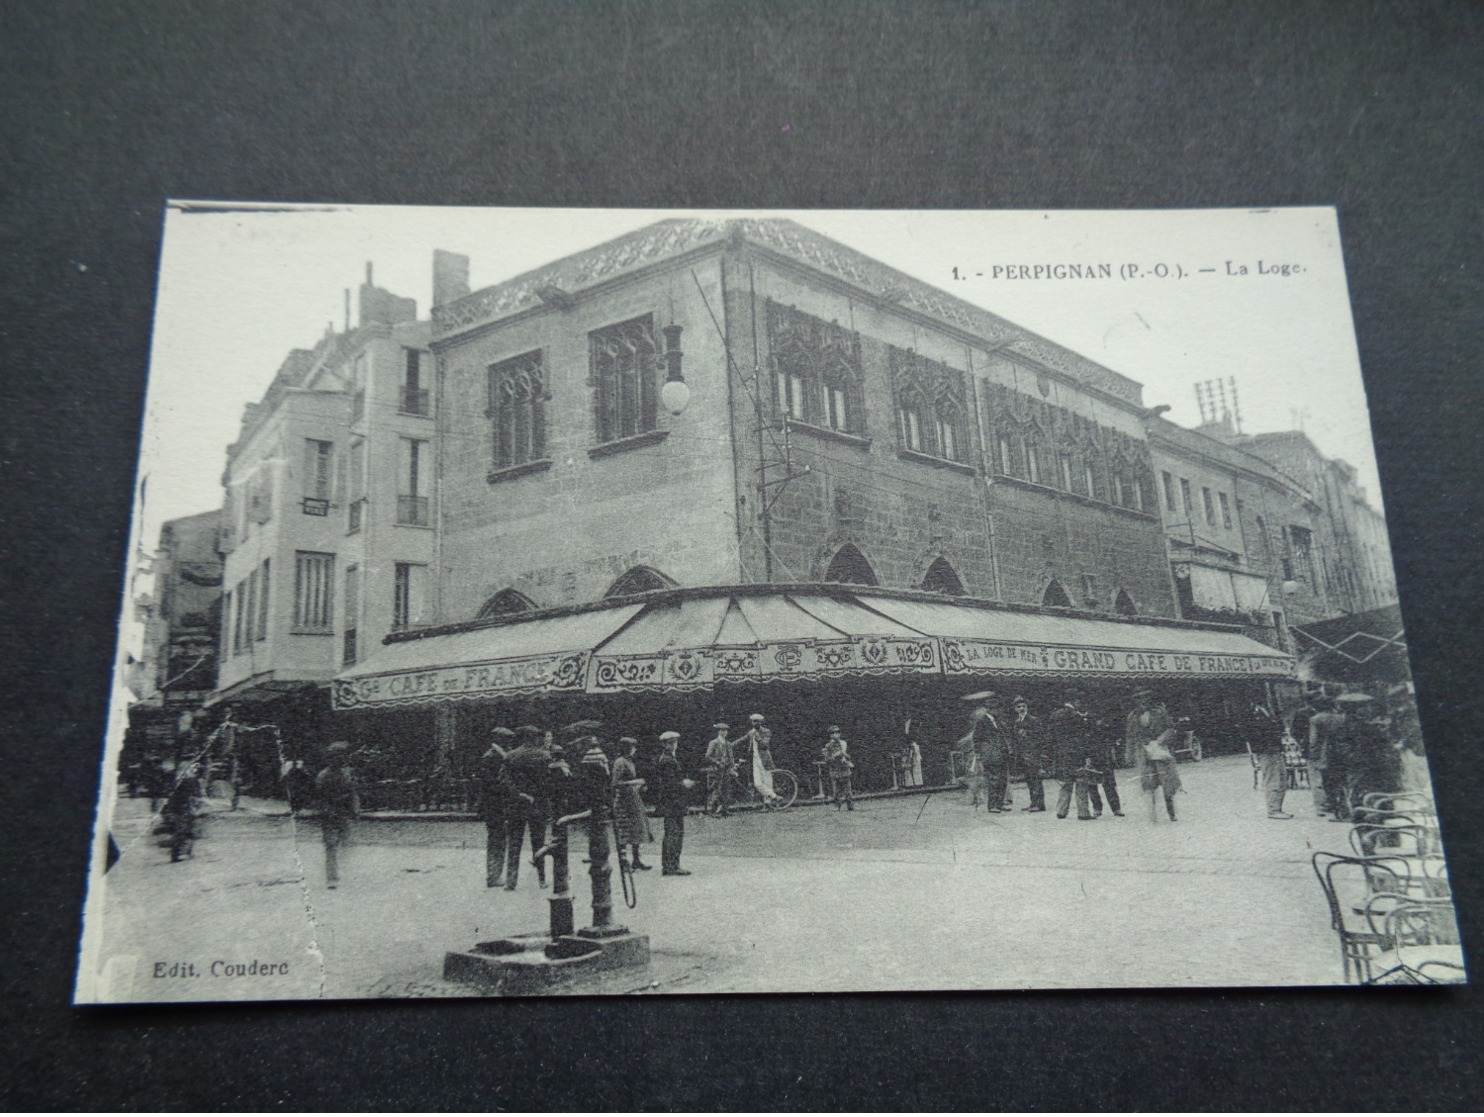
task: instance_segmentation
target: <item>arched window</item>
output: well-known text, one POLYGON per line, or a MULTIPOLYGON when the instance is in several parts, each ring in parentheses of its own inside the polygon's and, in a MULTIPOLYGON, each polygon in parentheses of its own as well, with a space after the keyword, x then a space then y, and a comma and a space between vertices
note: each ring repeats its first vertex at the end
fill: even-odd
POLYGON ((770 300, 766 305, 775 414, 844 433, 863 433, 863 376, 858 335, 834 322, 827 322, 770 300))
POLYGON ((894 390, 900 446, 904 449, 954 461, 968 461, 969 450, 966 375, 942 362, 929 359, 913 351, 890 346, 889 352, 894 390))
POLYGON ((1071 608, 1072 603, 1067 593, 1058 581, 1052 579, 1043 594, 1042 605, 1054 607, 1071 608))
POLYGON ((488 368, 489 417, 493 427, 493 468, 498 470, 541 459, 545 456, 544 404, 546 392, 541 351, 537 350, 499 363, 488 368))
POLYGON ((671 579, 648 566, 636 566, 627 571, 616 580, 604 594, 605 598, 625 597, 670 588, 677 584, 671 579))
POLYGON ((1131 616, 1137 615, 1137 608, 1126 590, 1120 589, 1116 595, 1114 607, 1116 614, 1131 616))
POLYGON ((595 389, 596 433, 600 444, 630 437, 655 429, 657 425, 657 357, 659 350, 654 335, 652 316, 647 315, 589 333, 591 381, 595 389))
POLYGON ((538 607, 527 596, 512 588, 507 588, 490 597, 479 610, 478 619, 485 619, 513 615, 534 610, 538 607))
POLYGON ((852 544, 846 543, 834 556, 825 575, 825 581, 830 582, 874 586, 879 584, 872 568, 862 553, 852 544))
POLYGON ((965 594, 964 588, 956 572, 945 558, 939 557, 929 567, 924 577, 922 589, 926 591, 956 596, 961 596, 965 594))

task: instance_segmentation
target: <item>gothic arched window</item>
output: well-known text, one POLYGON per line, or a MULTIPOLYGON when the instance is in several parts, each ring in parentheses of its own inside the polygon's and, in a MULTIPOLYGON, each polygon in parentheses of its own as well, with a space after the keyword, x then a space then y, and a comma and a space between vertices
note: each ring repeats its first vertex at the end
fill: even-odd
POLYGON ((546 397, 542 352, 538 350, 490 366, 488 377, 489 416, 493 425, 493 467, 498 470, 541 459, 545 456, 544 404, 546 397))
POLYGON ((825 575, 825 581, 830 582, 874 586, 879 584, 876 576, 868 561, 855 545, 846 543, 834 556, 825 575))
POLYGON ((925 591, 955 596, 964 596, 965 590, 959 576, 945 558, 939 557, 930 565, 923 579, 922 587, 925 591))
POLYGON ((1058 581, 1052 580, 1046 588, 1043 594, 1042 605, 1054 607, 1071 608, 1072 603, 1067 593, 1058 581))
POLYGON ((1114 606, 1115 612, 1121 615, 1134 616, 1139 613, 1132 599, 1126 590, 1120 589, 1116 596, 1114 606))
POLYGON ((767 304, 767 325, 773 380, 772 390, 775 413, 820 427, 853 434, 864 433, 863 372, 858 335, 834 322, 827 322, 770 300, 767 304))
POLYGON ((670 588, 677 584, 671 579, 650 567, 641 565, 629 569, 612 584, 604 594, 605 598, 625 597, 670 588))
POLYGON ((606 443, 648 432, 657 428, 657 348, 651 315, 645 316, 590 332, 590 375, 595 394, 596 432, 599 443, 606 443))
POLYGON ((538 606, 526 596, 513 588, 506 588, 489 598, 479 610, 478 619, 485 619, 513 615, 535 610, 538 606))
POLYGON ((900 445, 907 450, 959 462, 968 462, 970 451, 967 412, 966 375, 942 362, 929 359, 913 351, 890 346, 889 353, 896 404, 900 445))

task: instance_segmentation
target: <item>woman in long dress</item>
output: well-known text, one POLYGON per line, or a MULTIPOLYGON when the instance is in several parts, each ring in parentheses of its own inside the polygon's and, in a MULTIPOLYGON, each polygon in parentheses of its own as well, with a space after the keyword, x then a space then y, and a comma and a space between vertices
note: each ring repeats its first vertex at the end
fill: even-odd
POLYGON ((620 858, 626 845, 632 851, 628 862, 634 870, 647 870, 652 867, 642 862, 640 855, 640 844, 653 841, 640 792, 645 782, 638 777, 634 759, 638 743, 632 738, 620 738, 620 754, 612 764, 612 783, 614 799, 614 823, 620 858))

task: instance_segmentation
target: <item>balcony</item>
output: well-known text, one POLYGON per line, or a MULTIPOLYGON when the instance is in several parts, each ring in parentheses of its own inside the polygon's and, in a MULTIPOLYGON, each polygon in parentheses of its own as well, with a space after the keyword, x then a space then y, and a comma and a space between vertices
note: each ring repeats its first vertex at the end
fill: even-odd
POLYGON ((425 416, 430 415, 430 389, 402 388, 400 412, 408 415, 425 416))
POLYGON ((429 525, 429 498, 424 496, 397 496, 397 512, 396 523, 400 525, 425 527, 429 525))

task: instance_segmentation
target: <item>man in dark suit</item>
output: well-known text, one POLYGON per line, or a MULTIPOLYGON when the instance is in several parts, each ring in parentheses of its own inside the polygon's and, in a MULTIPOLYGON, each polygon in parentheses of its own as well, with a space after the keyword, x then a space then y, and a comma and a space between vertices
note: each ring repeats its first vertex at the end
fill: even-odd
MULTIPOLYGON (((515 731, 521 742, 506 758, 500 779, 507 791, 506 806, 509 823, 506 871, 504 889, 513 891, 517 888, 521 849, 528 830, 533 854, 545 847, 549 821, 553 766, 560 764, 545 746, 545 733, 537 727, 523 726, 515 731)), ((545 860, 537 860, 538 887, 546 888, 545 860)), ((561 764, 567 775, 571 771, 561 764)))
POLYGON ((339 881, 339 851, 348 839, 351 821, 358 816, 360 807, 357 788, 349 764, 351 745, 346 741, 338 741, 327 746, 328 764, 316 777, 315 788, 325 853, 327 885, 331 889, 337 888, 339 881))
POLYGON ((661 856, 663 876, 679 876, 690 875, 689 871, 679 867, 684 838, 684 823, 688 802, 687 792, 695 786, 695 781, 685 778, 676 757, 679 735, 675 730, 660 734, 661 751, 654 768, 655 777, 654 798, 657 813, 663 820, 663 834, 661 856))
POLYGON ((486 827, 486 886, 490 888, 502 887, 503 883, 508 834, 507 802, 509 795, 502 779, 504 762, 515 736, 512 730, 498 726, 492 732, 492 740, 488 750, 481 759, 478 776, 479 814, 486 827))
POLYGON ((1005 810, 1010 753, 1013 746, 1003 708, 997 696, 991 693, 983 697, 973 714, 971 737, 986 783, 986 810, 990 813, 1001 813, 1005 810))
POLYGON ((1067 694, 1064 704, 1051 714, 1048 720, 1048 731, 1053 763, 1053 775, 1060 783, 1057 811, 1057 818, 1066 818, 1075 792, 1079 820, 1092 820, 1094 816, 1090 813, 1088 790, 1095 751, 1095 727, 1083 704, 1082 691, 1074 689, 1067 694))
POLYGON ((1030 713, 1028 701, 1024 697, 1017 695, 1012 702, 1013 717, 1010 723, 1010 732, 1015 742, 1017 754, 1024 771, 1031 803, 1022 810, 1029 812, 1045 812, 1045 797, 1042 770, 1045 760, 1045 735, 1042 721, 1030 713))

